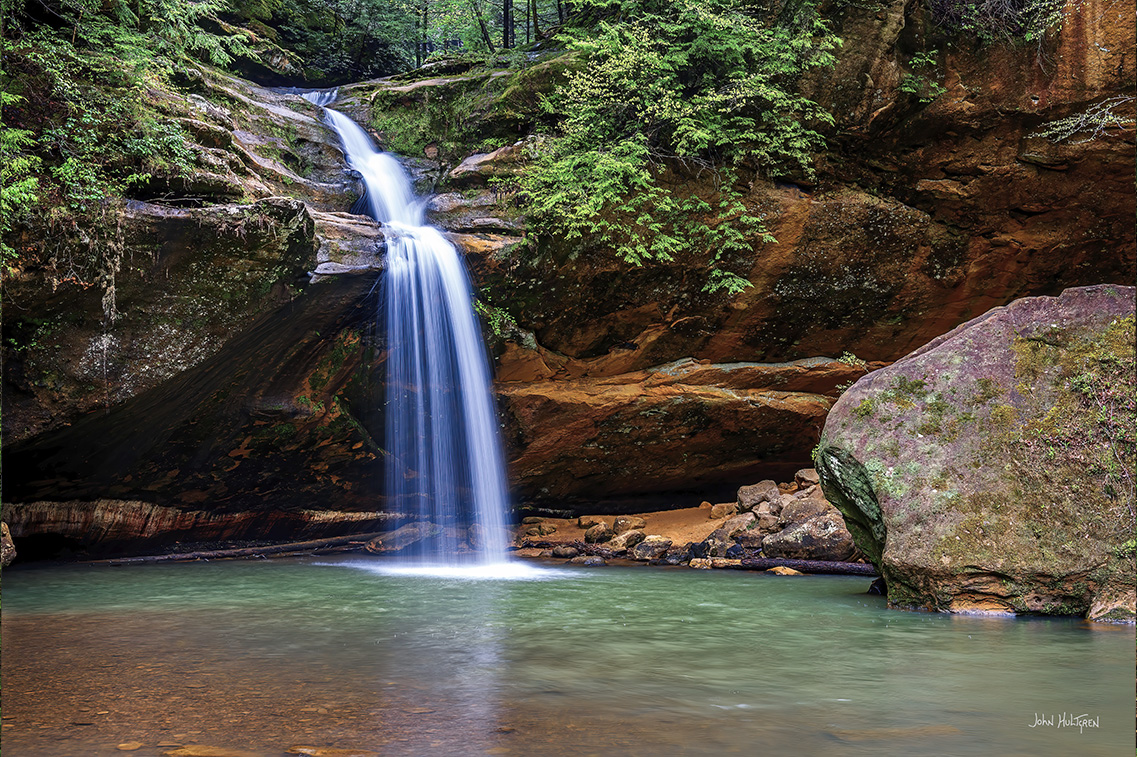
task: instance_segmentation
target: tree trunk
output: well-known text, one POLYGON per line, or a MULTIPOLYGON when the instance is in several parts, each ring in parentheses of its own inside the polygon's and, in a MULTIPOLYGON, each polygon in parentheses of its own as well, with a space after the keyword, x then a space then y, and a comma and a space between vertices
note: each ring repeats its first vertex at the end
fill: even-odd
POLYGON ((491 39, 488 28, 477 0, 470 0, 470 4, 480 28, 482 38, 488 49, 491 53, 495 53, 496 51, 491 39))
POLYGON ((502 48, 507 49, 511 47, 511 36, 513 20, 512 5, 512 0, 502 0, 502 48))
POLYGON ((538 5, 537 0, 529 0, 531 8, 530 14, 532 18, 533 38, 535 40, 539 40, 541 35, 539 24, 538 5))

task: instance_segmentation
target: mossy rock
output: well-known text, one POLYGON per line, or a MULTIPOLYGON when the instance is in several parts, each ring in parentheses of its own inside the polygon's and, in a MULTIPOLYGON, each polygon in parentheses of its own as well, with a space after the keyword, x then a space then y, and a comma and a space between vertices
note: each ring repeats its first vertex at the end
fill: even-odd
POLYGON ((1134 493, 1132 473, 1135 463, 1134 288, 1105 285, 1066 290, 1060 296, 1024 298, 974 319, 884 369, 866 375, 841 397, 829 416, 815 457, 826 496, 843 511, 858 545, 883 572, 892 604, 938 610, 1088 615, 1132 619, 1134 587, 1134 493))

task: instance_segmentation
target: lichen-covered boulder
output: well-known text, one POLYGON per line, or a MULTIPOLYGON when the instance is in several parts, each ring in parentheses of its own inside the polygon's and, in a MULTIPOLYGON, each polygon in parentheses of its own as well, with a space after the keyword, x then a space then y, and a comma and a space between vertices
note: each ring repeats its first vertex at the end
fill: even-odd
POLYGON ((1135 459, 1134 288, 1105 285, 1066 290, 1058 297, 1023 298, 970 321, 884 369, 868 374, 842 396, 828 417, 815 458, 826 497, 841 510, 858 546, 882 572, 892 605, 958 612, 1021 612, 1086 615, 1096 619, 1134 619, 1134 465, 1135 459))

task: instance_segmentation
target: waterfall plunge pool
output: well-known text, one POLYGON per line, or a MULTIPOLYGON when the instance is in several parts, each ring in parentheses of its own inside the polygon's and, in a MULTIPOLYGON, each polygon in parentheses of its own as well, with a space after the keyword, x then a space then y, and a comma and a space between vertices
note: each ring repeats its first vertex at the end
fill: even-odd
POLYGON ((3 603, 4 745, 8 757, 82 757, 119 754, 118 743, 141 742, 137 755, 158 755, 179 745, 210 744, 276 757, 295 745, 368 749, 386 755, 913 755, 1115 755, 1131 749, 1133 627, 1089 624, 1073 619, 965 617, 889 611, 860 577, 779 577, 765 574, 644 568, 540 568, 529 562, 505 578, 403 574, 404 566, 356 557, 217 562, 137 567, 57 566, 10 569, 3 603), (1062 725, 1062 716, 1088 715, 1092 726, 1062 725))

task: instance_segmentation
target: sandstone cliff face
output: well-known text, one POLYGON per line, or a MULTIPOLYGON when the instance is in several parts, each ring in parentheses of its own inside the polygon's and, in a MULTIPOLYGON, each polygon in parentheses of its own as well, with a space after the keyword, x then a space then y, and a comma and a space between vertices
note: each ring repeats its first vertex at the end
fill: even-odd
POLYGON ((1133 619, 1134 610, 1134 400, 1134 288, 1098 286, 1068 290, 1058 297, 1024 298, 970 321, 884 369, 868 374, 843 395, 828 416, 817 454, 817 466, 827 498, 841 509, 860 549, 882 570, 891 603, 952 612, 982 611, 1087 614, 1092 618, 1133 619))
MULTIPOLYGON (((743 172, 744 201, 778 239, 724 262, 754 285, 735 297, 706 293, 707 260, 695 253, 664 265, 632 269, 603 250, 571 251, 553 240, 527 240, 521 210, 506 186, 489 181, 523 171, 540 99, 574 63, 570 56, 549 56, 518 72, 447 70, 344 87, 337 107, 374 127, 379 139, 415 148, 407 163, 422 192, 438 192, 428 211, 466 255, 489 318, 501 413, 519 504, 567 510, 648 499, 644 506, 664 504, 669 491, 721 484, 723 488, 802 467, 839 389, 873 367, 840 355, 890 362, 996 304, 1084 284, 1134 279, 1133 130, 1110 129, 1087 142, 1052 143, 1034 132, 1109 96, 1133 94, 1133 18, 1096 1, 1071 5, 1073 17, 1039 60, 1036 49, 952 43, 929 25, 918 2, 892 2, 871 13, 851 5, 833 14, 844 45, 837 70, 807 86, 840 121, 815 182, 763 180, 743 172), (948 91, 927 105, 899 90, 907 75, 936 75, 948 91), (938 48, 938 71, 922 74, 910 65, 916 51, 938 48)), ((110 498, 197 511, 306 510, 314 501, 342 511, 382 511, 382 341, 368 296, 382 263, 383 233, 374 223, 347 213, 358 192, 332 136, 306 101, 209 73, 198 97, 165 106, 193 124, 206 165, 193 181, 160 178, 121 214, 126 247, 117 285, 119 319, 107 328, 98 290, 51 289, 51 272, 29 266, 5 283, 5 456, 26 472, 4 478, 8 500, 86 502, 110 498), (204 196, 204 207, 168 207, 154 201, 204 196)), ((677 168, 669 179, 699 188, 700 179, 677 168)))
POLYGON ((180 97, 159 89, 149 92, 152 107, 183 125, 197 142, 186 147, 197 156, 198 169, 190 176, 153 176, 123 207, 111 208, 110 221, 77 240, 38 228, 44 238, 22 242, 30 247, 4 276, 4 442, 8 444, 69 423, 84 413, 114 406, 206 360, 257 317, 299 297, 318 261, 339 259, 347 248, 366 246, 376 255, 384 249, 378 227, 365 220, 348 230, 336 215, 357 197, 357 181, 347 173, 335 135, 319 121, 316 107, 298 97, 274 93, 213 71, 203 71, 194 82, 195 93, 180 97), (80 275, 98 246, 106 252, 95 273, 80 275))

